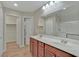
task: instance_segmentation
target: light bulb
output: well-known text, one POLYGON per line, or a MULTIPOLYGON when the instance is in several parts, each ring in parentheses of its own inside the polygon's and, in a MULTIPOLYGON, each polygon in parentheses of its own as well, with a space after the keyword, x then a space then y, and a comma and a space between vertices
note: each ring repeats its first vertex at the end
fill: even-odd
POLYGON ((62 8, 65 10, 67 8, 62 8))
POLYGON ((45 10, 45 6, 43 6, 42 9, 45 10))
POLYGON ((17 7, 19 5, 16 3, 14 3, 14 6, 17 7))
POLYGON ((48 6, 50 5, 46 4, 46 8, 50 7, 48 6))

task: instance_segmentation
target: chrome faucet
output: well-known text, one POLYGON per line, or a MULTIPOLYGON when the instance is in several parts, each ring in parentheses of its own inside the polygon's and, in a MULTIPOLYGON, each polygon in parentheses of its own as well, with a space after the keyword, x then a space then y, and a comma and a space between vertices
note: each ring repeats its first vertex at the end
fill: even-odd
POLYGON ((61 40, 62 41, 60 42, 65 44, 69 41, 65 40, 61 40))
POLYGON ((40 33, 40 37, 43 37, 42 33, 41 35, 40 33))

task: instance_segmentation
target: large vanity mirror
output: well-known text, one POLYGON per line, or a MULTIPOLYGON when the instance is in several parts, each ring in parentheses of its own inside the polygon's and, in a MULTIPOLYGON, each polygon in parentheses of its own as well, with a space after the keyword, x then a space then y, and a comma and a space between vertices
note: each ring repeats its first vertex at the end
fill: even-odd
POLYGON ((75 4, 71 6, 60 10, 51 14, 48 15, 43 18, 44 20, 44 34, 47 34, 61 37, 69 38, 79 40, 79 5, 78 7, 79 4, 75 4))

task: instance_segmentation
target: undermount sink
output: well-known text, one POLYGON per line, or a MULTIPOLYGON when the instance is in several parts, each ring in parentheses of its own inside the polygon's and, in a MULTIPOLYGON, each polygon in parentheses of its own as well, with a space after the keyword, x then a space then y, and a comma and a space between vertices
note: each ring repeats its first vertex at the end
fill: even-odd
POLYGON ((65 40, 61 40, 61 44, 72 47, 79 47, 78 45, 70 41, 65 40))
POLYGON ((44 40, 51 41, 49 42, 54 42, 62 44, 67 44, 69 42, 65 40, 62 40, 54 38, 46 38, 42 36, 41 39, 44 40))

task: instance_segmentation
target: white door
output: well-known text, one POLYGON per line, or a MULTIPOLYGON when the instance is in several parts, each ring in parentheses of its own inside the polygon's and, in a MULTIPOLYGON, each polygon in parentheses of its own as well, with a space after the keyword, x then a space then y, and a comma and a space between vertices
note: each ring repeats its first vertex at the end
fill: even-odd
POLYGON ((33 19, 31 18, 24 18, 24 44, 26 45, 27 44, 28 45, 30 41, 30 36, 33 35, 33 28, 34 30, 33 26, 34 28, 33 23, 33 19))

